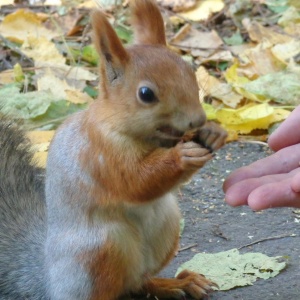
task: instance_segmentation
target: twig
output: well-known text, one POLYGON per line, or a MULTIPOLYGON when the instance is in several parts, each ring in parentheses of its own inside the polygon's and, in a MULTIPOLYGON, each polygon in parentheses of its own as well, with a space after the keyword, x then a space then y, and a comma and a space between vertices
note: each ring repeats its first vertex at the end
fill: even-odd
POLYGON ((252 141, 242 140, 243 143, 256 144, 264 146, 268 146, 269 145, 265 142, 259 141, 252 141))
POLYGON ((257 240, 248 244, 242 246, 237 249, 239 250, 243 248, 251 246, 258 243, 266 241, 271 240, 279 239, 289 237, 295 237, 298 235, 296 234, 287 234, 285 235, 281 235, 277 236, 269 237, 262 239, 257 240))
POLYGON ((197 246, 197 243, 193 244, 192 244, 185 247, 179 249, 178 252, 184 251, 194 247, 197 246))

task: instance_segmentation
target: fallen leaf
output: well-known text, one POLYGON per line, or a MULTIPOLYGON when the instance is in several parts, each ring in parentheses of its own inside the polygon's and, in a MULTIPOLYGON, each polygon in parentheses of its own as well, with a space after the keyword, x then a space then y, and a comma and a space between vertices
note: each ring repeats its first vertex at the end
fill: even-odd
POLYGON ((213 254, 200 253, 195 255, 190 261, 186 262, 180 266, 175 275, 186 269, 205 275, 204 276, 218 284, 220 290, 228 290, 237 287, 252 285, 259 278, 260 278, 265 280, 277 276, 286 266, 286 262, 280 260, 284 259, 280 256, 274 257, 269 257, 261 253, 250 253, 240 254, 237 249, 233 249, 226 251, 213 254))
POLYGON ((287 118, 290 112, 286 110, 278 108, 274 108, 267 103, 261 104, 252 104, 246 105, 238 109, 223 108, 216 111, 216 117, 217 121, 221 123, 224 128, 229 131, 235 131, 239 134, 247 134, 254 130, 259 129, 268 129, 270 125, 274 123, 279 122, 287 118))
POLYGON ((200 66, 196 72, 196 76, 198 84, 200 89, 200 93, 201 97, 200 100, 206 96, 211 96, 220 100, 226 105, 230 107, 235 108, 239 104, 243 97, 232 90, 232 88, 229 84, 222 82, 215 77, 210 75, 209 74, 204 67, 200 66))
POLYGON ((13 85, 7 85, 0 89, 0 101, 1 111, 5 114, 10 115, 17 118, 28 119, 34 118, 45 113, 49 107, 52 101, 54 101, 55 97, 51 92, 41 91, 37 91, 26 93, 20 93, 18 86, 11 84, 13 85))
POLYGON ((13 70, 9 69, 11 70, 6 70, 2 72, 0 72, 0 79, 1 85, 5 85, 10 84, 14 82, 14 74, 13 70))
POLYGON ((234 89, 237 93, 241 95, 247 99, 259 102, 269 100, 264 97, 256 95, 244 89, 244 85, 250 81, 247 77, 239 75, 238 73, 239 69, 239 64, 237 60, 230 68, 228 68, 224 74, 226 80, 234 89))
POLYGON ((50 145, 50 143, 54 135, 55 131, 30 131, 26 133, 26 134, 32 144, 31 150, 34 154, 33 159, 33 163, 39 167, 44 168, 46 167, 47 158, 48 154, 48 150, 50 145))
POLYGON ((214 13, 220 12, 224 7, 224 3, 223 0, 204 0, 202 1, 198 1, 196 6, 192 9, 186 12, 182 13, 180 13, 181 16, 187 19, 194 21, 201 21, 206 20, 214 13))
POLYGON ((97 79, 97 75, 96 75, 81 67, 77 66, 70 66, 63 64, 55 64, 48 62, 36 62, 36 77, 37 81, 44 77, 49 72, 48 70, 50 69, 53 76, 66 81, 66 83, 74 89, 82 91, 86 86, 86 81, 93 81, 97 79))
POLYGON ((294 38, 287 36, 289 35, 282 34, 275 31, 270 28, 265 27, 257 22, 255 21, 251 21, 248 19, 243 19, 243 24, 246 29, 247 30, 252 41, 259 42, 268 41, 272 45, 289 42, 294 38))
POLYGON ((179 48, 186 51, 189 50, 194 57, 199 57, 197 56, 203 55, 203 51, 206 51, 206 56, 212 55, 216 49, 218 49, 223 43, 222 39, 219 36, 216 31, 213 30, 209 32, 202 32, 193 28, 189 26, 187 30, 182 35, 178 36, 178 35, 174 38, 170 40, 170 44, 179 48))
POLYGON ((54 43, 50 41, 45 37, 33 37, 31 36, 26 39, 23 44, 21 48, 24 54, 31 58, 35 60, 35 65, 39 62, 49 62, 57 64, 63 64, 66 62, 66 58, 62 56, 56 47, 54 43))
POLYGON ((171 9, 175 12, 184 11, 188 10, 194 7, 195 7, 197 0, 157 0, 158 3, 163 6, 171 9))
POLYGON ((45 74, 37 80, 37 87, 38 91, 49 91, 53 94, 55 94, 57 98, 64 99, 76 104, 90 103, 94 101, 88 94, 84 93, 76 88, 71 86, 67 83, 65 79, 60 78, 53 73, 51 69, 48 68, 45 74))
POLYGON ((272 52, 272 44, 266 41, 258 44, 258 45, 250 49, 246 49, 243 54, 239 55, 239 58, 243 61, 243 65, 239 67, 239 72, 244 75, 251 79, 254 78, 271 73, 276 72, 282 69, 282 65, 279 60, 278 61, 272 52))
POLYGON ((286 105, 293 105, 295 106, 300 104, 300 73, 295 73, 287 71, 281 71, 279 72, 273 73, 262 76, 253 81, 244 84, 243 86, 244 90, 248 92, 256 95, 265 97, 271 99, 276 102, 286 105))
POLYGON ((26 134, 27 138, 28 137, 32 144, 36 144, 49 143, 52 139, 54 135, 55 131, 51 130, 52 131, 41 131, 35 130, 37 131, 28 131, 26 134))
POLYGON ((298 40, 293 40, 289 42, 284 44, 278 44, 274 46, 271 50, 274 56, 280 61, 285 64, 288 64, 290 60, 300 54, 300 41, 298 40))
POLYGON ((234 34, 229 37, 225 37, 223 38, 226 44, 229 45, 240 45, 244 43, 243 37, 241 35, 239 31, 235 32, 234 34))
POLYGON ((282 15, 279 19, 278 22, 279 25, 283 27, 285 27, 291 24, 293 24, 300 23, 300 15, 298 11, 295 6, 290 6, 282 15))
POLYGON ((57 32, 48 30, 42 25, 41 21, 36 14, 28 10, 20 9, 15 12, 6 16, 0 25, 0 34, 9 39, 13 41, 18 43, 22 43, 27 37, 32 36, 37 38, 40 37, 44 37, 50 40, 55 37, 60 35, 57 32))

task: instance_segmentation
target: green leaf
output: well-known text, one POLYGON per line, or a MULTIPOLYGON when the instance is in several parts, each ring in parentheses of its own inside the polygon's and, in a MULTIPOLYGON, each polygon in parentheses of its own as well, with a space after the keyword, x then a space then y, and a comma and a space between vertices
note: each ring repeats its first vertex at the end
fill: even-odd
POLYGON ((230 37, 225 37, 223 38, 226 44, 229 45, 240 45, 244 43, 243 37, 241 35, 239 31, 238 31, 235 33, 230 37))
POLYGON ((237 249, 230 249, 232 250, 213 254, 204 254, 200 253, 195 255, 191 260, 181 265, 177 271, 176 275, 185 269, 187 269, 202 274, 211 280, 218 284, 220 290, 227 290, 241 286, 251 285, 259 278, 266 279, 277 276, 286 266, 286 262, 280 261, 284 258, 279 256, 275 257, 269 257, 261 253, 252 253, 240 254, 237 249))
POLYGON ((58 101, 52 102, 45 113, 31 120, 31 124, 37 127, 49 130, 57 128, 68 116, 74 113, 82 110, 86 108, 88 104, 75 104, 65 100, 60 100, 58 101))
POLYGON ((15 84, 7 85, 0 89, 0 106, 2 112, 16 118, 28 119, 34 118, 45 113, 49 107, 54 98, 53 94, 47 91, 39 91, 24 93, 19 93, 19 86, 15 84))
POLYGON ((88 85, 83 89, 83 93, 84 92, 94 99, 97 98, 99 93, 98 90, 88 85))
POLYGON ((255 80, 244 84, 242 87, 247 91, 256 95, 263 96, 272 100, 279 103, 287 105, 298 105, 300 102, 300 74, 286 71, 279 72, 273 73, 262 76, 255 80))
POLYGON ((119 38, 123 41, 127 43, 130 43, 131 42, 133 37, 133 33, 132 31, 125 28, 121 26, 117 26, 114 28, 119 38))
POLYGON ((288 5, 288 1, 286 0, 267 0, 265 4, 267 5, 270 10, 276 13, 282 13, 286 10, 287 10, 289 6, 288 5))
POLYGON ((87 45, 89 46, 85 46, 82 50, 82 59, 85 61, 90 63, 94 65, 97 65, 99 57, 99 56, 94 46, 92 45, 87 45))

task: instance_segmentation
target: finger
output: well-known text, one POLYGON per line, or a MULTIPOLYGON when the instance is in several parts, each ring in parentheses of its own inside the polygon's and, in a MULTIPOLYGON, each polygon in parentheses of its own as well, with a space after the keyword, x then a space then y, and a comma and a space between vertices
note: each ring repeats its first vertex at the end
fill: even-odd
POLYGON ((300 170, 298 167, 297 172, 293 177, 291 181, 291 187, 294 192, 299 193, 300 191, 300 170))
POLYGON ((223 188, 225 192, 234 184, 245 179, 262 177, 262 176, 274 174, 288 173, 293 170, 299 167, 300 155, 300 143, 283 149, 265 158, 259 160, 247 166, 238 169, 230 174, 225 181, 223 185, 223 188))
POLYGON ((272 183, 276 184, 277 183, 283 180, 290 179, 293 177, 293 173, 288 173, 286 174, 270 175, 259 178, 252 178, 241 181, 235 184, 228 188, 225 195, 225 200, 229 205, 234 206, 247 205, 249 195, 256 189, 264 185, 272 183))
POLYGON ((269 138, 268 143, 271 148, 276 151, 285 147, 287 147, 295 144, 300 143, 300 134, 298 134, 298 130, 300 127, 300 106, 298 106, 282 124, 273 132, 269 138))
POLYGON ((290 183, 290 177, 288 179, 278 182, 268 184, 261 186, 249 194, 248 201, 248 205, 254 210, 260 210, 269 208, 282 207, 300 207, 300 193, 295 193, 292 189, 290 183))

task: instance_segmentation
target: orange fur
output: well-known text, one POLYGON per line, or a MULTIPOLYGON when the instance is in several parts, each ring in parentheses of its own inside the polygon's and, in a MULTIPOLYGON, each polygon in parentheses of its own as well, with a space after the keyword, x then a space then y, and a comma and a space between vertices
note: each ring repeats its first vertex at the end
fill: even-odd
POLYGON ((146 283, 143 288, 144 289, 144 293, 153 295, 160 299, 172 299, 170 298, 178 299, 183 297, 187 293, 196 299, 200 299, 201 295, 207 295, 207 293, 212 291, 211 286, 219 287, 204 277, 205 276, 190 271, 184 270, 175 278, 170 279, 168 278, 153 278, 146 283))
MULTIPOLYGON (((55 213, 69 211, 69 215, 62 215, 61 227, 57 238, 54 234, 51 241, 62 243, 55 248, 63 252, 65 245, 69 245, 69 241, 65 242, 61 237, 68 237, 68 233, 72 232, 75 242, 70 247, 76 255, 76 262, 86 271, 73 278, 86 279, 86 273, 92 281, 84 284, 92 287, 88 299, 114 300, 125 294, 138 291, 149 292, 162 297, 190 293, 198 299, 209 290, 212 283, 197 274, 187 272, 175 279, 150 279, 172 259, 178 248, 180 214, 173 193, 179 185, 188 179, 212 157, 208 150, 217 150, 225 141, 222 129, 209 126, 204 133, 206 118, 199 101, 197 82, 192 68, 179 57, 167 48, 162 17, 154 0, 130 0, 133 13, 132 21, 134 28, 136 43, 128 48, 124 47, 102 12, 95 11, 91 17, 94 30, 94 42, 100 57, 100 86, 99 97, 88 109, 70 118, 58 131, 50 150, 50 160, 54 166, 52 171, 53 177, 60 172, 65 175, 64 182, 60 178, 50 182, 48 190, 58 189, 50 199, 50 206, 58 207, 63 206, 65 210, 58 209, 55 213), (190 130, 198 130, 199 139, 207 142, 207 149, 198 144, 184 139, 184 133, 190 130), (148 102, 140 94, 142 88, 150 89, 154 96, 148 102), (65 137, 73 143, 71 154, 67 153, 65 137), (62 157, 62 147, 65 152, 59 164, 56 159, 62 157)), ((53 212, 51 220, 57 217, 53 212)))
POLYGON ((124 261, 122 257, 121 249, 116 248, 112 242, 108 242, 104 245, 97 251, 93 250, 83 253, 81 253, 78 258, 79 262, 88 270, 89 275, 93 278, 92 291, 90 298, 90 300, 109 300, 116 299, 125 291, 125 286, 124 277, 117 275, 120 274, 126 274, 127 270, 130 266, 124 265, 124 261))
POLYGON ((132 15, 132 23, 134 30, 135 44, 142 44, 146 45, 149 44, 153 45, 157 44, 162 45, 166 45, 165 33, 164 28, 163 20, 154 0, 137 0, 131 1, 132 15))

